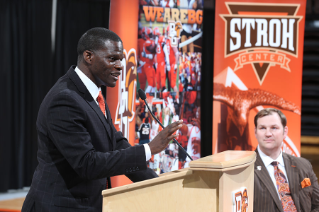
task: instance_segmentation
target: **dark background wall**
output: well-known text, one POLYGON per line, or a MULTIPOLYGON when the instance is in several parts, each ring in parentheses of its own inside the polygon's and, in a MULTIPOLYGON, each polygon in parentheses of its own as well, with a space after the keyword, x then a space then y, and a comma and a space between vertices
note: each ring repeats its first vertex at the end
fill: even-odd
POLYGON ((36 118, 39 107, 43 98, 59 77, 66 73, 69 67, 76 64, 77 55, 76 50, 77 42, 82 34, 90 28, 95 27, 108 27, 110 1, 94 0, 63 0, 57 1, 56 18, 55 44, 53 49, 51 45, 52 0, 11 0, 9 1, 1 1, 0 12, 0 47, 2 54, 0 58, 0 88, 1 92, 0 117, 0 192, 25 187, 30 186, 33 173, 37 164, 36 156, 37 148, 36 118))
POLYGON ((317 176, 319 176, 319 1, 315 0, 307 0, 306 12, 304 46, 302 90, 302 104, 301 127, 301 156, 309 160, 310 161, 317 176))
POLYGON ((307 0, 306 15, 305 33, 304 42, 304 52, 303 69, 302 104, 302 108, 301 131, 302 135, 319 136, 319 1, 313 0, 307 0))

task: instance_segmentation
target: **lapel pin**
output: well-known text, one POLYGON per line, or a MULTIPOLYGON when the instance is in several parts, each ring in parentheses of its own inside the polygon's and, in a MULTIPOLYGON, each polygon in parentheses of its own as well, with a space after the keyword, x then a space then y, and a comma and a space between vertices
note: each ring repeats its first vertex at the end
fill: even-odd
POLYGON ((259 170, 261 170, 261 166, 257 166, 257 170, 261 171, 259 170))
POLYGON ((291 165, 291 167, 295 167, 297 166, 291 165))

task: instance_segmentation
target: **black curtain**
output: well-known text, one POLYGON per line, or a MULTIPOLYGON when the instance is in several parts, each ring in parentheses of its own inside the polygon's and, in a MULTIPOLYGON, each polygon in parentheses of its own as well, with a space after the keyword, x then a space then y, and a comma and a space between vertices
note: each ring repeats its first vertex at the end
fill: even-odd
POLYGON ((211 8, 204 8, 203 13, 203 38, 202 67, 201 92, 201 153, 201 157, 212 155, 212 109, 213 81, 214 47, 214 35, 215 25, 214 27, 215 19, 215 7, 211 8))
POLYGON ((37 136, 35 126, 38 108, 44 96, 48 89, 48 84, 49 80, 47 74, 52 71, 51 54, 51 0, 12 0, 10 1, 3 1, 0 11, 0 47, 2 55, 0 58, 0 75, 1 97, 0 112, 1 110, 0 133, 0 193, 9 189, 15 189, 30 185, 33 172, 37 164, 36 158, 37 144, 36 145, 37 136))
POLYGON ((0 58, 0 85, 1 91, 0 118, 0 192, 30 186, 34 170, 37 164, 36 156, 37 150, 37 143, 36 120, 39 107, 45 95, 59 77, 63 75, 71 65, 75 65, 77 58, 76 48, 77 42, 81 35, 90 28, 99 26, 108 28, 109 10, 110 0, 58 0, 56 30, 55 49, 52 53, 51 42, 51 24, 52 0, 9 0, 0 5, 0 47, 2 54, 0 58))
POLYGON ((91 28, 96 27, 103 27, 108 28, 109 17, 109 13, 110 1, 108 0, 104 1, 100 0, 59 0, 57 10, 56 38, 56 43, 55 47, 56 53, 54 57, 54 65, 53 79, 62 76, 69 69, 71 65, 76 65, 77 59, 77 43, 82 34, 91 28))

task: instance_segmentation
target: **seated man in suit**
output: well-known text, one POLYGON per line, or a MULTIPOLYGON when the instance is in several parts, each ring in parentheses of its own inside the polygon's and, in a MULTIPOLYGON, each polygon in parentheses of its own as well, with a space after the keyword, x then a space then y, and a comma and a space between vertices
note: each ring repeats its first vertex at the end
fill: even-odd
POLYGON ((287 211, 292 212, 296 211, 301 212, 319 211, 319 191, 318 180, 309 161, 303 158, 298 158, 282 152, 281 148, 283 141, 287 135, 288 131, 287 122, 285 115, 280 110, 271 108, 267 108, 258 112, 254 119, 255 127, 255 135, 259 144, 256 150, 257 156, 255 164, 254 187, 254 211, 259 212, 274 212, 278 211, 285 212, 287 211))
POLYGON ((84 33, 80 39, 77 46, 78 58, 77 66, 71 66, 67 73, 58 80, 45 97, 40 107, 36 124, 38 135, 38 150, 37 157, 39 163, 35 171, 30 189, 23 206, 22 211, 95 211, 102 211, 102 190, 110 187, 109 177, 124 174, 134 182, 157 177, 156 173, 147 167, 146 162, 150 159, 152 154, 156 154, 164 150, 170 140, 178 136, 172 134, 181 127, 181 120, 173 123, 163 130, 149 143, 132 147, 124 136, 115 129, 105 98, 101 93, 105 93, 105 86, 114 87, 123 69, 121 61, 124 57, 123 52, 123 43, 117 34, 105 28, 93 28, 84 33))

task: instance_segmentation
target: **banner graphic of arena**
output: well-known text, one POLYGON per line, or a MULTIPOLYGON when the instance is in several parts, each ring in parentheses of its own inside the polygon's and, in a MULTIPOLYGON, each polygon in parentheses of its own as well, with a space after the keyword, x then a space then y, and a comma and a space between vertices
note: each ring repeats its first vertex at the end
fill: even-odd
MULTIPOLYGON (((141 89, 145 91, 149 106, 157 118, 166 126, 180 119, 184 119, 184 124, 181 130, 178 131, 178 141, 187 151, 190 156, 194 159, 200 158, 200 144, 201 140, 200 123, 200 93, 202 38, 203 5, 202 1, 193 1, 183 0, 177 1, 169 0, 163 1, 139 1, 138 27, 137 70, 137 84, 136 89, 141 89)), ((150 114, 144 102, 137 95, 135 100, 136 104, 135 146, 150 142, 162 129, 150 114)), ((179 151, 178 146, 171 142, 165 150, 158 154, 153 156, 147 165, 158 174, 188 167, 190 161, 183 152, 179 151)))
POLYGON ((221 0, 216 1, 214 71, 213 110, 213 153, 221 152, 227 150, 255 150, 258 144, 255 138, 253 118, 259 110, 269 107, 280 109, 287 117, 288 135, 284 142, 283 151, 296 156, 300 156, 301 106, 301 88, 305 10, 306 0, 300 0, 291 1, 283 0, 272 1, 258 0, 253 1, 243 0, 231 1, 221 0))

